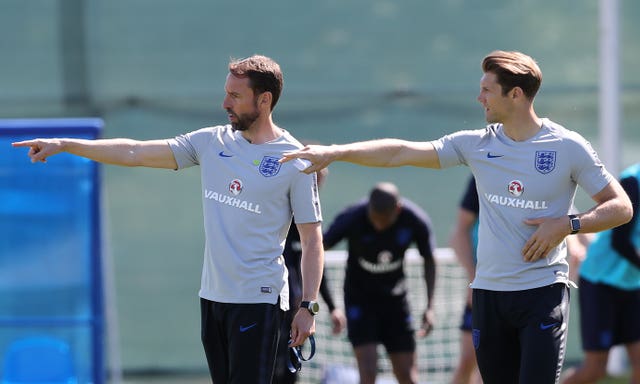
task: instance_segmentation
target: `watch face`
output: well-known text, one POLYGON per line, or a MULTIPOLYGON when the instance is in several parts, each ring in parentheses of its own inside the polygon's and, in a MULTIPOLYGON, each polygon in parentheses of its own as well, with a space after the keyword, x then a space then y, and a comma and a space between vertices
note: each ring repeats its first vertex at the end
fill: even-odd
POLYGON ((580 230, 580 223, 579 219, 575 218, 571 220, 571 226, 573 231, 577 231, 580 230))
POLYGON ((301 307, 303 307, 307 309, 311 314, 316 315, 319 311, 319 307, 320 307, 318 303, 314 301, 304 301, 301 303, 301 307))

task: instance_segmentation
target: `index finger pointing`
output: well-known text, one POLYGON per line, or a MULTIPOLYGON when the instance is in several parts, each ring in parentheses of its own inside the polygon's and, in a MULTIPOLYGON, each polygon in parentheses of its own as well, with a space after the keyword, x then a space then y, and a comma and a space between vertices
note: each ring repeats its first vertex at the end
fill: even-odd
POLYGON ((25 140, 27 141, 13 142, 10 144, 14 147, 24 147, 33 145, 34 142, 31 140, 25 140))

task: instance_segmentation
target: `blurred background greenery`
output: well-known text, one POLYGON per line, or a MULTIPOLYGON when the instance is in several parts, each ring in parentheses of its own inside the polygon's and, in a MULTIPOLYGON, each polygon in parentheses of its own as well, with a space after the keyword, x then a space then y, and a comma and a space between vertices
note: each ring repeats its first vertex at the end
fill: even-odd
MULTIPOLYGON (((285 74, 285 90, 274 114, 275 122, 301 139, 333 143, 387 137, 426 141, 459 129, 475 129, 485 125, 477 98, 481 58, 493 49, 520 50, 537 58, 545 77, 536 104, 537 112, 585 135, 598 150, 598 58, 599 30, 597 1, 561 0, 466 0, 430 1, 350 0, 257 2, 253 1, 163 0, 3 0, 0 6, 0 50, 2 57, 0 76, 0 118, 98 116, 105 120, 104 137, 165 138, 205 126, 227 123, 221 105, 228 60, 260 52, 279 61, 285 74)), ((201 371, 206 367, 199 342, 198 291, 203 247, 202 219, 198 169, 179 172, 104 167, 105 208, 109 251, 113 255, 122 365, 128 371, 201 371)), ((469 171, 463 167, 442 171, 407 168, 374 169, 334 163, 322 192, 323 216, 328 223, 343 206, 365 195, 374 182, 381 180, 394 181, 405 195, 425 208, 434 222, 439 246, 445 246, 469 171)), ((640 133, 640 48, 638 44, 640 1, 622 0, 620 14, 622 141, 619 154, 622 167, 638 161, 640 133)), ((579 358, 579 345, 574 339, 567 358, 579 358)), ((589 198, 578 195, 579 208, 589 207, 589 198)))

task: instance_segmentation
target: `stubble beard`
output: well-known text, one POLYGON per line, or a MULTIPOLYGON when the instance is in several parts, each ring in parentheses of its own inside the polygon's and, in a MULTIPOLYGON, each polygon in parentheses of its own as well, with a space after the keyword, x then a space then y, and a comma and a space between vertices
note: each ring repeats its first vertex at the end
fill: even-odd
POLYGON ((240 115, 237 114, 230 109, 226 109, 228 113, 236 117, 237 122, 231 122, 232 128, 238 131, 245 131, 249 129, 253 123, 257 120, 259 116, 259 111, 256 105, 253 112, 240 115))

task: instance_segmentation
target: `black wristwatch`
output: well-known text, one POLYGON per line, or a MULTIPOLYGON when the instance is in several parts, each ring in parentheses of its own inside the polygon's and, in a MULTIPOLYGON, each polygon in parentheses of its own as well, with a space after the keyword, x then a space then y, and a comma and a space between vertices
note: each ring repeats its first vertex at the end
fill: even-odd
POLYGON ((579 232, 581 228, 581 224, 580 219, 576 216, 578 215, 570 214, 572 215, 568 215, 568 216, 570 220, 571 230, 571 234, 575 234, 579 232))
POLYGON ((303 308, 307 309, 310 313, 310 314, 314 316, 318 314, 320 308, 319 304, 315 301, 302 301, 300 307, 303 308))

